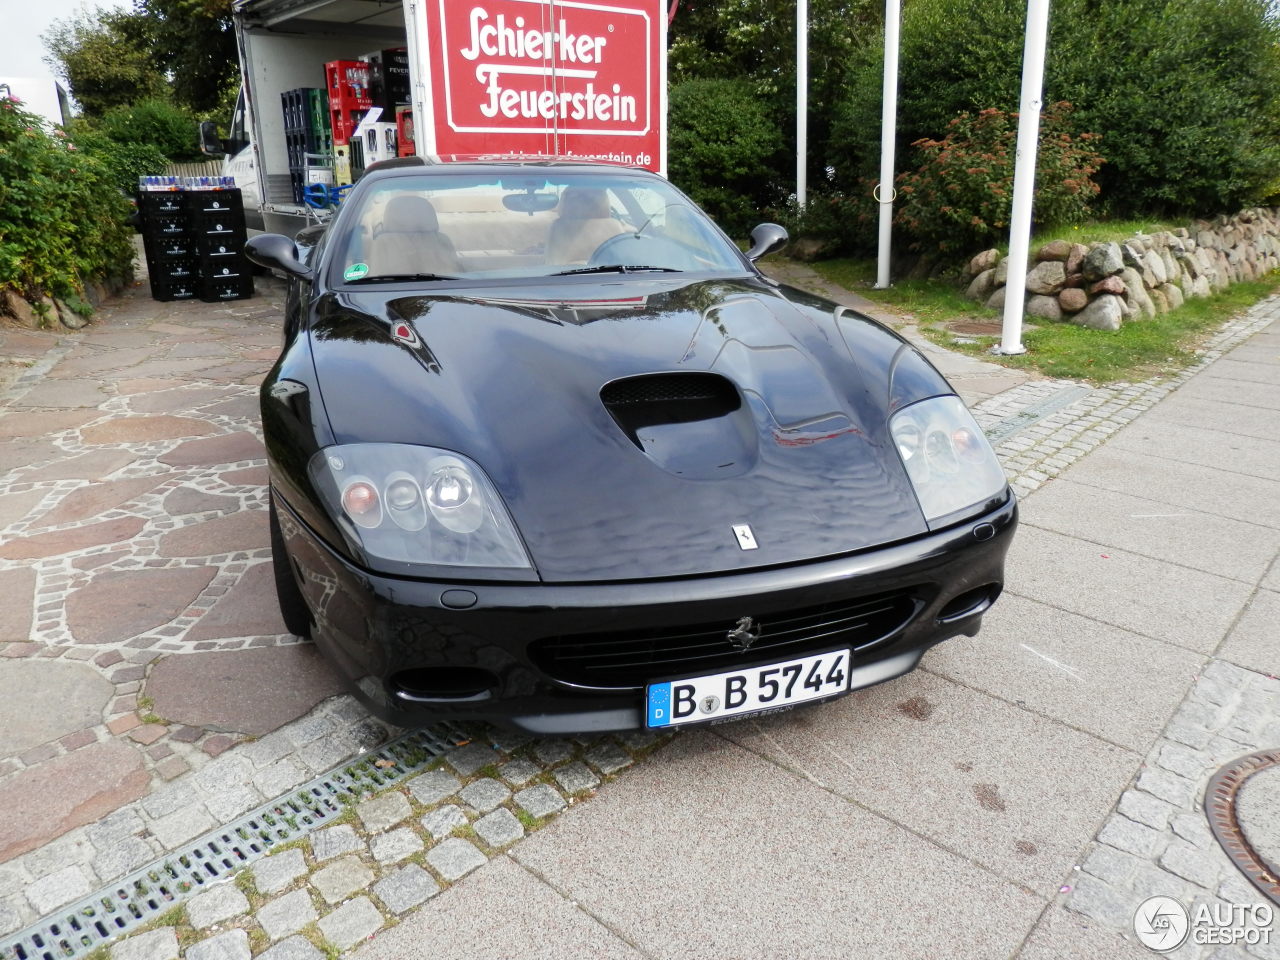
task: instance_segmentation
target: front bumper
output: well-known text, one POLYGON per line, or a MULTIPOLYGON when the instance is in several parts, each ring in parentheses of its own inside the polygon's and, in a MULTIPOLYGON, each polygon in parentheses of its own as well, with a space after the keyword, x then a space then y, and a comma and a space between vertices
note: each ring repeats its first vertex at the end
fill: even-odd
MULTIPOLYGON (((852 604, 855 611, 863 598, 893 597, 903 615, 868 627, 876 634, 854 643, 850 690, 882 682, 911 671, 928 648, 955 635, 976 635, 983 615, 1002 589, 1004 559, 1018 519, 1013 495, 1001 507, 942 532, 837 559, 767 570, 666 581, 572 585, 532 583, 440 583, 384 577, 357 568, 317 537, 278 496, 276 501, 287 550, 314 621, 313 638, 359 698, 378 717, 409 728, 444 717, 487 721, 543 735, 625 730, 644 727, 644 682, 612 675, 596 681, 549 658, 547 650, 567 641, 579 653, 616 642, 634 646, 649 630, 655 636, 726 635, 742 616, 796 623, 793 614, 852 604)), ((816 636, 779 654, 756 648, 740 655, 727 641, 717 664, 689 668, 685 675, 698 675, 749 664, 782 660, 835 645, 828 637, 816 636)), ((657 666, 649 681, 673 675, 671 667, 657 666)))

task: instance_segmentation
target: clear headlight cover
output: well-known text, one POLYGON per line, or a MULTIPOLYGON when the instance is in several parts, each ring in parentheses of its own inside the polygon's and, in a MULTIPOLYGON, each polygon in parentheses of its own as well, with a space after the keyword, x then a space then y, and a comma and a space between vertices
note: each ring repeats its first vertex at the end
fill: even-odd
POLYGON ((917 402, 894 414, 889 423, 894 443, 907 471, 926 519, 930 522, 987 501, 998 495, 1006 485, 1005 475, 987 439, 961 400, 954 396, 943 396, 917 402))
POLYGON ((370 556, 404 563, 495 568, 531 568, 531 563, 513 523, 492 483, 474 461, 449 451, 416 445, 381 443, 335 445, 316 453, 308 467, 315 486, 325 497, 344 532, 370 556))

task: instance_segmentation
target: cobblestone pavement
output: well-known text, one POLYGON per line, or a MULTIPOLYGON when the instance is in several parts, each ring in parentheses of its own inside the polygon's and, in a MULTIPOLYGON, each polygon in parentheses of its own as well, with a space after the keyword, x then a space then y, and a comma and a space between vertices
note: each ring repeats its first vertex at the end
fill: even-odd
MULTIPOLYGON (((1232 400, 1275 411, 1275 379, 1246 367, 1242 384, 1192 370, 1169 380, 1096 389, 1019 375, 992 393, 1003 369, 979 362, 948 371, 993 437, 1015 487, 1028 497, 1007 596, 977 642, 1002 652, 992 660, 961 639, 937 648, 913 676, 835 705, 761 725, 727 727, 718 742, 777 764, 916 834, 895 843, 937 842, 959 872, 987 871, 1038 903, 1012 946, 1021 958, 1128 955, 1133 945, 1117 938, 1146 889, 1239 902, 1248 893, 1206 837, 1197 798, 1211 769, 1259 745, 1276 746, 1274 625, 1280 579, 1257 568, 1280 523, 1267 474, 1251 462, 1243 472, 1260 487, 1237 506, 1211 501, 1226 551, 1196 562, 1180 554, 1190 543, 1144 527, 1149 544, 1090 504, 1055 505, 1055 477, 1180 386, 1203 404, 1232 400), (993 735, 1039 738, 1055 724, 1054 755, 1032 788, 975 782, 970 812, 958 796, 952 840, 811 768, 791 730, 858 728, 870 749, 903 736, 895 724, 924 722, 950 697, 982 699, 994 715, 1012 709, 1030 721, 991 720, 993 735), (969 838, 1008 805, 1027 837, 969 838), (1099 689, 1084 705, 1047 681, 1081 670, 1099 689), (1222 529, 1242 509, 1257 528, 1222 529), (1099 779, 1086 791, 1052 777, 1099 779), (1017 849, 993 854, 996 839, 1017 849)), ((254 710, 227 691, 201 698, 201 682, 232 669, 228 660, 158 678, 159 670, 199 658, 303 654, 274 620, 269 587, 265 527, 232 530, 225 521, 263 513, 262 460, 249 400, 277 340, 278 293, 236 306, 162 305, 135 298, 86 334, 64 336, 6 395, 6 476, 0 496, 0 590, 40 598, 20 615, 0 609, 1 655, 7 696, 39 683, 86 707, 73 721, 26 704, 1 728, 0 798, 11 813, 0 836, 0 939, 394 735, 345 696, 332 697, 321 668, 284 714, 256 717, 252 732, 227 723, 254 710), (49 813, 36 809, 83 780, 96 792, 49 813), (168 784, 163 764, 173 756, 186 766, 168 784), (167 703, 135 702, 144 682, 167 703), (44 470, 89 456, 91 469, 44 470), (219 603, 234 596, 236 615, 218 616, 219 603), (217 443, 207 455, 173 454, 217 443)), ((521 904, 511 904, 512 932, 559 924, 572 887, 545 858, 594 821, 557 815, 655 748, 653 740, 530 741, 482 735, 437 767, 355 807, 343 821, 261 861, 236 880, 196 895, 155 929, 117 942, 112 958, 311 957, 349 948, 412 917, 455 916, 500 887, 553 897, 520 928, 521 904)), ((609 791, 608 817, 626 817, 625 799, 677 768, 708 739, 701 733, 657 754, 609 791)), ((1108 448, 1090 457, 1062 488, 1128 496, 1134 482, 1108 448)), ((1280 316, 1275 297, 1227 325, 1206 347, 1203 368, 1280 316)), ((1205 493, 1178 475, 1190 468, 1180 459, 1161 462, 1169 477, 1147 478, 1140 506, 1160 516, 1157 500, 1205 493)), ((923 816, 947 790, 911 762, 889 753, 897 781, 911 787, 923 816)), ((636 933, 610 923, 619 956, 666 955, 636 933)), ((607 912, 584 893, 566 924, 580 932, 607 912)), ((660 819, 614 826, 628 837, 683 821, 666 807, 660 819)), ((596 876, 602 877, 616 844, 596 837, 596 876)), ((1231 354, 1226 365, 1253 364, 1261 336, 1231 354)), ((942 952, 970 956, 1011 956, 953 942, 942 952)), ((927 740, 935 762, 957 752, 953 744, 927 740)), ((1225 453, 1205 445, 1204 470, 1220 468, 1225 453)), ((281 666, 253 664, 242 675, 270 675, 281 666)), ((789 808, 790 787, 763 801, 789 808)), ((955 717, 970 744, 985 735, 955 717)), ((1020 753, 1006 758, 1012 769, 1035 763, 1020 753)), ((706 841, 705 829, 681 835, 692 845, 706 841)), ((4 333, 8 344, 46 335, 4 333)), ((1214 953, 1269 960, 1277 953, 1214 953)), ((1143 449, 1139 434, 1120 453, 1143 449)), ((686 775, 678 786, 706 792, 686 775)))
MULTIPOLYGON (((1233 760, 1256 751, 1280 746, 1280 680, 1214 658, 1201 672, 1181 706, 1146 757, 1135 782, 1120 796, 1115 813, 1107 820, 1085 856, 1066 899, 1069 909, 1120 929, 1128 929, 1138 905, 1152 895, 1172 896, 1190 908, 1204 905, 1221 910, 1228 904, 1248 906, 1264 899, 1227 856, 1211 832, 1204 811, 1204 787, 1213 773, 1233 760)), ((1280 925, 1275 925, 1270 948, 1218 947, 1188 944, 1167 955, 1184 960, 1255 957, 1270 960, 1280 957, 1280 925)), ((1266 626, 1255 622, 1253 629, 1266 629, 1275 644, 1275 620, 1266 626)), ((1271 835, 1280 835, 1280 821, 1265 826, 1271 835)))

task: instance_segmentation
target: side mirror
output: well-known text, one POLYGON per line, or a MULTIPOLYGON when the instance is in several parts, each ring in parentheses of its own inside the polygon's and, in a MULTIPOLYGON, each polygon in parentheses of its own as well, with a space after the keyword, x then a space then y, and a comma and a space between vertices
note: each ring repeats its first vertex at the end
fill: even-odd
POLYGON ((314 272, 301 261, 296 243, 287 237, 277 234, 261 234, 248 240, 245 246, 245 254, 252 262, 269 269, 277 269, 294 278, 302 280, 311 280, 314 272))
POLYGON ((763 223, 758 225, 751 231, 750 238, 753 246, 744 255, 753 262, 785 246, 789 239, 789 235, 786 229, 780 225, 773 223, 763 223))
POLYGON ((223 147, 223 142, 218 138, 216 124, 212 121, 204 121, 199 124, 199 140, 201 152, 208 156, 221 158, 226 152, 223 147))

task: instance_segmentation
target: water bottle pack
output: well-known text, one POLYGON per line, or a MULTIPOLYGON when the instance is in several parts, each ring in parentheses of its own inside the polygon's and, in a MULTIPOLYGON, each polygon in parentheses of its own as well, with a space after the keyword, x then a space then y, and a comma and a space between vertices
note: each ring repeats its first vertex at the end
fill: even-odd
POLYGON ((144 192, 175 192, 183 189, 181 182, 182 178, 176 176, 162 175, 139 176, 139 191, 144 192))
POLYGON ((159 192, 202 191, 232 189, 236 186, 234 177, 222 175, 211 176, 182 177, 170 175, 147 175, 138 177, 138 187, 140 192, 159 192))

